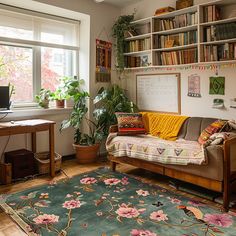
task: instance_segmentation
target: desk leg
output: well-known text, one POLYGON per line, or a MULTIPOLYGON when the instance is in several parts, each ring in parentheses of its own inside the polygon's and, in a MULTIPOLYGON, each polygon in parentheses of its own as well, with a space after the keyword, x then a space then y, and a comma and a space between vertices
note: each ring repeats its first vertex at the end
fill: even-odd
POLYGON ((54 124, 50 124, 49 131, 49 143, 50 159, 50 173, 51 177, 54 177, 55 175, 55 167, 54 152, 54 144, 55 146, 54 141, 54 124))
POLYGON ((32 151, 34 153, 36 153, 36 133, 34 132, 35 133, 31 133, 31 137, 32 151))

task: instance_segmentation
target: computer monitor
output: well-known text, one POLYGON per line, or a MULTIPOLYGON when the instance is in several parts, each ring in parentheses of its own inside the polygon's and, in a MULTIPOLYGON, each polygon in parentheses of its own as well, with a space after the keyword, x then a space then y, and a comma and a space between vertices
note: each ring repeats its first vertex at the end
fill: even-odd
POLYGON ((0 110, 9 110, 10 101, 9 100, 9 86, 0 86, 0 110))

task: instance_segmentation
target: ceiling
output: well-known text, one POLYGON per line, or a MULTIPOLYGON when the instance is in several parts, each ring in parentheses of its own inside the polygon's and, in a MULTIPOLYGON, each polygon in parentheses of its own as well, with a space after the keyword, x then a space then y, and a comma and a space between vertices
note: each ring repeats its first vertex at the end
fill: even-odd
POLYGON ((105 3, 113 5, 117 7, 121 7, 120 8, 124 7, 133 3, 136 3, 142 0, 104 0, 103 3, 105 3))

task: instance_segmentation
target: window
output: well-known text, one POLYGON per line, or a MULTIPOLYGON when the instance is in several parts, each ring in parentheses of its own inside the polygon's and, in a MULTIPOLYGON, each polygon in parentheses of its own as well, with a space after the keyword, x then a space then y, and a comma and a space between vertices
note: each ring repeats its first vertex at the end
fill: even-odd
POLYGON ((12 98, 14 105, 18 103, 22 104, 34 102, 35 95, 42 87, 54 91, 59 83, 60 78, 64 76, 73 76, 78 75, 78 64, 77 60, 79 51, 78 40, 79 22, 74 20, 62 18, 41 13, 0 5, 0 85, 7 85, 9 82, 15 86, 15 94, 12 98))

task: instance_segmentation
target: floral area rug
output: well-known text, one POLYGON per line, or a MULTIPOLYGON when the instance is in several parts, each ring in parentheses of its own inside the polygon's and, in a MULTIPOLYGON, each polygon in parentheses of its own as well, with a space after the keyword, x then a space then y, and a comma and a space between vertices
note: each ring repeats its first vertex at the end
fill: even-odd
POLYGON ((112 172, 104 168, 58 182, 51 182, 47 185, 41 186, 18 193, 10 195, 0 195, 1 206, 29 235, 56 236, 175 236, 201 236, 236 235, 236 217, 235 213, 223 213, 200 202, 173 193, 165 189, 140 182, 140 181, 129 176, 116 172, 112 172))

